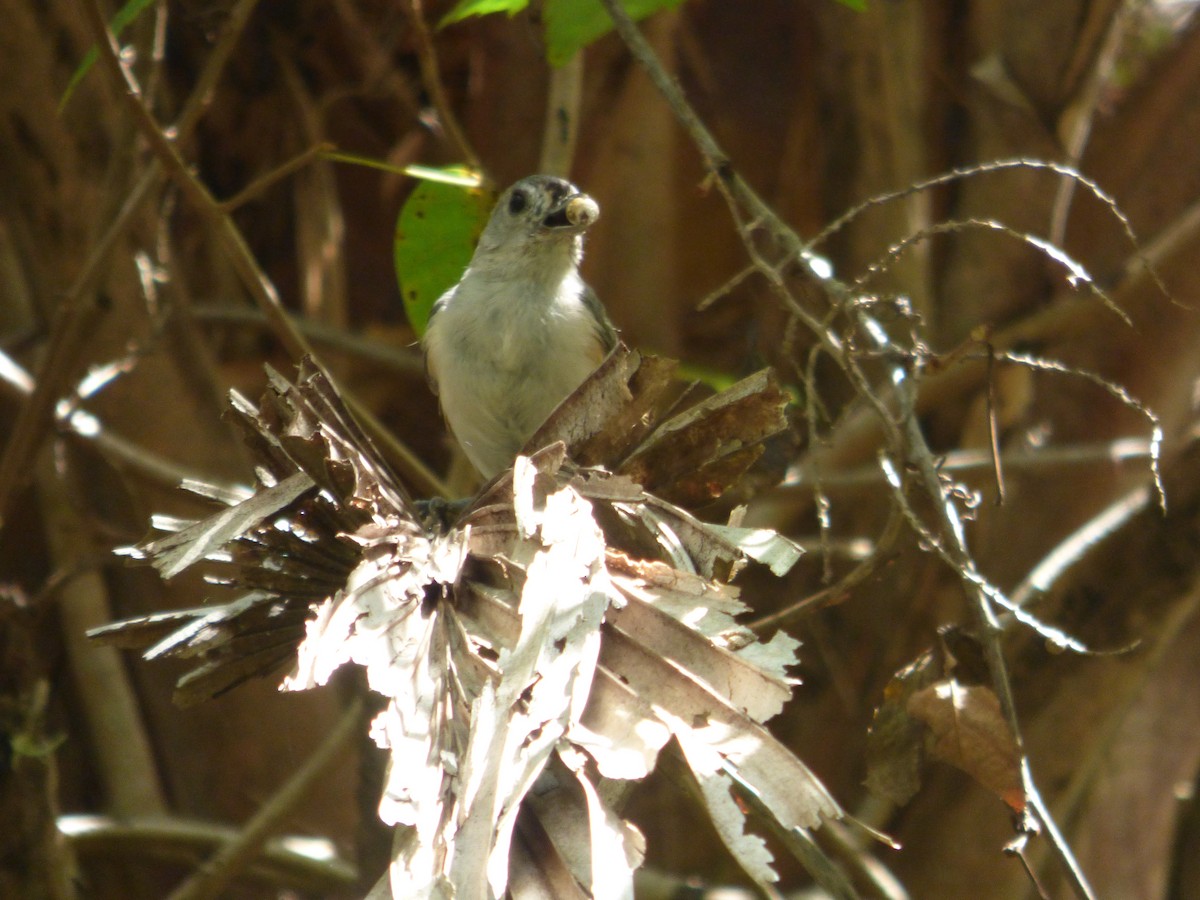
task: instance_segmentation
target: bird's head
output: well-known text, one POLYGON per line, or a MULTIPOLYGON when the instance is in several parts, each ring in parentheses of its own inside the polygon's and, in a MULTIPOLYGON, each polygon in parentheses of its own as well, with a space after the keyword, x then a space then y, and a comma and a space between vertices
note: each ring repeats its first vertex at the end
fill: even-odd
POLYGON ((518 181, 501 195, 480 238, 477 253, 509 258, 513 261, 533 262, 538 258, 566 256, 577 263, 581 252, 583 232, 599 217, 599 207, 595 201, 565 179, 544 175, 533 175, 518 181))

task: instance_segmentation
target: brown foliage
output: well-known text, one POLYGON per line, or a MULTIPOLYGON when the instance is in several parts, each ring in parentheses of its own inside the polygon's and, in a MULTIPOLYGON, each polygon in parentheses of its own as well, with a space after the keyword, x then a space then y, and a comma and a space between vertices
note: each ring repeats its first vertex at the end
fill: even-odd
MULTIPOLYGON (((1033 167, 978 175, 864 210, 819 248, 849 282, 900 241, 946 220, 989 220, 1050 241, 1081 262, 1135 325, 1129 329, 1093 295, 1071 289, 1048 254, 1008 234, 965 226, 912 245, 870 280, 871 304, 841 305, 784 265, 777 284, 746 270, 749 251, 778 261, 771 228, 730 218, 722 185, 619 38, 608 36, 586 52, 573 176, 604 209, 584 269, 629 344, 740 378, 768 363, 799 399, 792 447, 768 445, 760 464, 790 477, 752 500, 746 524, 769 525, 814 549, 781 583, 747 571, 742 588, 760 619, 860 572, 785 622, 803 642, 803 683, 772 732, 814 770, 846 809, 896 837, 903 850, 822 836, 866 896, 887 895, 854 861, 876 856, 914 896, 1026 896, 1031 881, 1001 850, 1013 837, 1010 807, 951 765, 932 764, 907 807, 882 805, 865 791, 868 728, 894 674, 936 644, 939 625, 972 622, 961 559, 949 565, 904 523, 884 527, 903 499, 913 521, 937 523, 933 489, 897 456, 901 491, 890 489, 876 462, 889 426, 777 288, 854 344, 854 361, 880 398, 896 358, 870 343, 858 313, 876 313, 893 343, 925 366, 913 412, 946 474, 986 497, 965 528, 976 574, 1103 655, 1050 652, 1044 638, 1005 618, 1004 645, 1024 752, 1078 863, 1102 896, 1196 896, 1194 789, 1200 757, 1194 422, 1200 292, 1196 119, 1200 112, 1199 27, 1151 28, 1115 2, 871 2, 862 14, 829 0, 691 1, 643 29, 744 181, 804 238, 856 203, 954 167, 1020 156, 1072 162, 1117 200, 1178 305, 1163 297, 1108 206, 1079 185, 1033 167), (1157 414, 1163 430, 1167 515, 1146 488, 1145 417, 1088 379, 1033 371, 1004 357, 1018 353, 1101 374, 1157 414), (988 448, 1001 449, 1006 501, 998 507, 988 448), (1170 35, 1151 56, 1139 42, 1156 28, 1170 35), (1058 546, 1071 566, 1038 570, 1058 546), (1069 541, 1102 520, 1092 544, 1069 541), (865 563, 855 541, 883 547, 865 563)), ((170 701, 177 670, 133 663, 83 640, 84 631, 117 618, 200 607, 209 590, 189 574, 165 585, 108 552, 141 539, 151 513, 196 519, 209 508, 174 486, 185 477, 220 486, 252 481, 251 456, 221 416, 229 387, 260 395, 266 362, 287 373, 301 350, 314 347, 376 439, 389 430, 401 445, 384 452, 413 494, 429 494, 451 459, 402 314, 390 261, 395 214, 410 185, 403 178, 307 157, 283 178, 256 182, 322 142, 396 163, 458 161, 429 108, 407 4, 354 0, 277 4, 168 2, 152 8, 123 37, 149 113, 178 135, 156 143, 108 68, 97 64, 60 114, 57 103, 92 38, 75 0, 9 5, 0 40, 0 640, 0 731, 9 738, 0 773, 5 848, 0 895, 70 896, 70 852, 47 825, 60 812, 112 813, 139 827, 71 839, 92 896, 160 896, 229 833, 155 831, 161 813, 234 825, 248 818, 334 725, 343 704, 336 691, 282 696, 260 681, 180 713, 170 701), (239 201, 233 210, 205 204, 201 190, 239 201), (106 386, 79 391, 88 371, 109 373, 106 386)), ((536 167, 549 79, 534 19, 475 20, 433 34, 447 100, 488 172, 503 184, 536 167)), ((346 752, 284 821, 284 830, 330 836, 349 857, 380 858, 370 831, 377 789, 357 808, 366 751, 346 752)), ((652 870, 727 878, 714 837, 678 826, 696 808, 666 775, 630 804, 648 836, 652 870)), ((261 859, 256 877, 326 894, 344 873, 306 870, 285 854, 261 859)), ((664 441, 651 470, 671 461, 673 499, 698 502, 711 473, 693 471, 689 448, 664 441)), ((1054 897, 1069 892, 1043 838, 1030 838, 1026 857, 1054 897)), ((643 362, 646 409, 666 409, 666 372, 643 362)), ((589 448, 601 458, 622 442, 610 433, 589 448)))

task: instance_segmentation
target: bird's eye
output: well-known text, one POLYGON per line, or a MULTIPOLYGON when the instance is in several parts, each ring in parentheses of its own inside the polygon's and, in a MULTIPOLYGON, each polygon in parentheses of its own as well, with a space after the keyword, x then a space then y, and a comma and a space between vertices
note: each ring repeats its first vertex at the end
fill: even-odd
POLYGON ((516 215, 522 212, 526 207, 528 203, 528 198, 525 192, 521 191, 515 191, 511 196, 508 205, 508 209, 511 214, 516 215))

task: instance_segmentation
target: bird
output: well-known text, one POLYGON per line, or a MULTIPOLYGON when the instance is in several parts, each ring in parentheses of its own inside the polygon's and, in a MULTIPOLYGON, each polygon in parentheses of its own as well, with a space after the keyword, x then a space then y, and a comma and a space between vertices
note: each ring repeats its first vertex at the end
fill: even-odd
POLYGON ((448 426, 470 462, 486 480, 510 467, 521 449, 548 417, 600 364, 617 343, 618 334, 599 299, 579 274, 585 232, 599 217, 599 205, 568 180, 548 175, 533 175, 516 182, 499 197, 461 279, 436 301, 422 340, 428 377, 448 426))

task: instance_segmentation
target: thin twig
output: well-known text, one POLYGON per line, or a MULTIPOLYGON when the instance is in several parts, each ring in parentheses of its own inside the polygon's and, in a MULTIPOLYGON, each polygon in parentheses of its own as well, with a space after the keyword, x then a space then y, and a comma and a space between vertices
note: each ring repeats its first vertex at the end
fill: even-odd
POLYGON ((711 291, 696 304, 695 308, 696 312, 703 312, 731 292, 748 278, 759 271, 754 265, 748 265, 731 277, 721 285, 711 291))
MULTIPOLYGON (((1099 443, 1069 444, 1032 449, 1002 452, 999 463, 1008 471, 1048 469, 1052 467, 1102 463, 1108 465, 1148 461, 1152 453, 1151 441, 1145 438, 1129 437, 1099 443)), ((775 493, 789 494, 802 490, 807 493, 814 493, 819 489, 845 489, 880 484, 885 480, 877 465, 865 465, 841 471, 822 472, 819 478, 811 474, 802 466, 789 473, 783 483, 774 489, 775 493)), ((989 449, 961 449, 947 452, 939 469, 944 473, 965 473, 994 468, 995 463, 989 449)))
POLYGON ((456 151, 469 167, 478 172, 483 172, 482 163, 465 136, 446 94, 441 78, 436 49, 424 18, 422 0, 407 0, 404 6, 414 30, 418 60, 422 75, 422 80, 437 113, 439 123, 456 151))
POLYGON ((848 573, 836 582, 789 605, 747 622, 746 626, 753 631, 760 634, 768 630, 779 627, 799 616, 836 604, 847 598, 853 590, 873 575, 890 557, 890 551, 901 534, 904 518, 898 506, 894 505, 890 508, 888 521, 871 554, 848 573))
POLYGON ((323 155, 335 149, 331 142, 321 142, 314 145, 251 182, 231 198, 219 202, 218 206, 225 213, 231 212, 258 196, 280 181, 295 173, 323 155))
MULTIPOLYGON (((782 263, 793 260, 803 263, 830 295, 850 309, 855 309, 852 292, 812 259, 804 242, 741 180, 718 144, 699 119, 618 0, 601 0, 622 40, 650 76, 701 153, 708 168, 720 186, 751 257, 782 301, 803 321, 817 326, 813 332, 842 366, 853 387, 878 413, 889 442, 916 471, 919 483, 932 500, 940 530, 950 539, 944 550, 973 602, 969 605, 975 619, 993 685, 1006 720, 1012 730, 1020 758, 1024 761, 1023 741, 1000 639, 1002 630, 991 605, 991 599, 969 553, 959 516, 939 477, 937 462, 926 441, 916 414, 917 377, 900 365, 891 374, 899 407, 898 421, 893 419, 887 404, 876 395, 857 360, 843 342, 797 302, 781 278, 782 263), (763 228, 783 253, 783 261, 768 262, 749 234, 763 228)), ((1071 852, 1049 819, 1048 810, 1036 810, 1074 889, 1084 899, 1093 896, 1071 852)), ((860 315, 862 328, 873 335, 879 328, 860 315)), ((1027 781, 1027 796, 1036 797, 1031 777, 1027 781)))
POLYGON ((1042 797, 1031 772, 1028 757, 1022 754, 1021 759, 1021 774, 1026 798, 1034 812, 1038 821, 1049 839, 1050 846, 1057 850, 1060 863, 1065 867, 1069 882, 1077 894, 1090 900, 1095 897, 1077 860, 1071 852, 1050 811, 1042 797))
MULTIPOLYGON (((1200 201, 1194 201, 1156 234, 1144 247, 1143 252, 1128 258, 1122 268, 1120 286, 1126 289, 1139 287, 1142 280, 1153 275, 1156 270, 1167 258, 1194 243, 1200 228, 1200 201)), ((1194 307, 1176 299, 1172 298, 1173 304, 1193 312, 1194 307)))
MULTIPOLYGON (((52 424, 54 403, 87 360, 82 349, 101 315, 101 309, 85 300, 96 291, 118 241, 125 233, 161 178, 162 167, 154 159, 130 192, 116 216, 88 254, 79 273, 60 303, 33 394, 21 408, 0 461, 0 528, 15 490, 32 469, 31 460, 52 424)), ((197 86, 186 102, 175 129, 181 142, 189 138, 198 122, 212 87, 217 82, 258 0, 240 0, 231 12, 224 32, 202 70, 197 86)))
POLYGON ((138 128, 166 172, 192 204, 206 219, 225 245, 234 268, 246 287, 272 323, 274 332, 295 362, 312 353, 303 337, 298 334, 283 314, 282 304, 274 287, 257 265, 240 231, 230 218, 222 212, 220 205, 183 159, 175 143, 170 140, 143 101, 141 91, 128 65, 122 60, 118 46, 95 0, 80 0, 86 18, 99 48, 99 61, 130 111, 138 128))
POLYGON ((852 289, 860 290, 872 279, 883 272, 907 249, 931 237, 948 233, 954 234, 971 228, 984 229, 1008 236, 1027 244, 1058 264, 1065 270, 1067 283, 1075 289, 1082 285, 1128 326, 1134 327, 1128 314, 1115 303, 1107 291, 1098 285, 1083 265, 1066 254, 1063 250, 1028 232, 1021 231, 996 220, 979 218, 965 218, 945 221, 928 226, 912 233, 888 247, 882 256, 868 265, 852 284, 852 289))
MULTIPOLYGON (((112 458, 117 465, 143 476, 154 482, 170 488, 178 487, 184 480, 197 478, 196 473, 183 470, 171 460, 156 454, 104 428, 98 419, 81 408, 56 413, 56 419, 60 427, 68 430, 71 435, 85 441, 90 441, 103 453, 112 458)), ((35 382, 16 362, 0 351, 0 368, 4 374, 0 378, 0 389, 25 400, 33 393, 35 382)))
POLYGON ((380 28, 375 21, 368 23, 365 19, 363 5, 355 0, 333 0, 333 8, 341 20, 339 32, 347 43, 349 56, 355 60, 361 73, 361 91, 366 94, 380 96, 405 116, 420 117, 421 107, 414 84, 395 64, 396 38, 399 32, 392 27, 391 16, 387 19, 388 28, 380 28))
MULTIPOLYGON (((1002 591, 983 576, 969 557, 965 563, 959 563, 951 545, 932 530, 908 500, 905 491, 905 482, 894 462, 881 453, 881 465, 888 475, 888 480, 893 490, 893 502, 900 508, 913 531, 928 550, 934 553, 959 575, 960 580, 1012 615, 1014 619, 1059 648, 1082 654, 1089 654, 1093 652, 1088 646, 1065 632, 1046 623, 1016 604, 1002 591)), ((950 499, 946 496, 942 502, 950 504, 950 499)), ((961 530, 961 520, 957 523, 961 530)), ((997 622, 1002 625, 997 615, 997 622)))
MULTIPOLYGON (((291 323, 273 285, 258 265, 238 227, 182 159, 176 146, 166 135, 143 102, 135 79, 120 57, 115 40, 95 0, 80 0, 88 24, 99 47, 99 60, 116 89, 125 100, 135 120, 161 165, 220 238, 239 277, 270 323, 272 331, 296 362, 312 354, 307 342, 291 323)), ((419 493, 446 496, 448 492, 444 484, 412 451, 397 440, 358 399, 343 391, 347 405, 373 440, 419 493)))
MULTIPOLYGON (((55 402, 87 359, 84 350, 88 337, 103 314, 98 304, 85 302, 84 296, 99 278, 99 262, 94 268, 86 267, 76 284, 80 289, 69 291, 56 313, 37 381, 29 398, 21 407, 0 460, 0 528, 4 525, 5 510, 20 485, 28 478, 33 460, 53 422, 55 402)), ((117 217, 117 222, 130 218, 152 185, 148 184, 140 196, 131 195, 117 217)), ((120 232, 112 227, 95 249, 115 244, 120 232)))
MULTIPOLYGON (((869 885, 872 890, 870 895, 885 900, 909 900, 909 894, 893 873, 877 858, 866 850, 864 843, 860 838, 861 830, 856 834, 846 823, 835 820, 823 824, 822 832, 828 839, 839 857, 858 875, 857 881, 869 885)), ((880 836, 876 832, 873 836, 878 840, 880 836)), ((862 822, 855 822, 860 826, 865 827, 862 822)))
POLYGON ((220 40, 215 44, 198 77, 178 119, 174 131, 177 141, 182 144, 189 140, 201 116, 211 101, 215 88, 234 49, 251 15, 260 0, 239 0, 230 13, 220 40))
MULTIPOLYGON (((816 368, 821 355, 822 344, 814 344, 807 355, 807 360, 803 373, 805 418, 808 426, 808 440, 814 443, 821 440, 821 422, 831 420, 816 388, 816 368)), ((831 530, 830 501, 821 482, 821 474, 818 470, 814 483, 814 500, 821 544, 826 547, 830 539, 831 530)), ((825 551, 822 558, 822 581, 827 590, 819 593, 827 593, 830 601, 836 596, 828 589, 832 582, 832 555, 825 551)), ((824 602, 823 598, 814 600, 808 608, 815 608, 815 604, 824 602)))
POLYGON ((1114 198, 1094 181, 1066 164, 1031 158, 1019 158, 991 162, 954 169, 897 190, 877 195, 856 205, 834 220, 804 246, 806 250, 819 246, 868 209, 904 198, 910 195, 978 176, 1022 169, 1049 172, 1073 181, 1085 189, 1108 209, 1134 250, 1134 256, 1146 266, 1149 277, 1164 296, 1174 300, 1152 261, 1146 254, 1132 227, 1131 223, 1114 198))
POLYGON ((1034 370, 1072 375, 1096 385, 1125 406, 1142 416, 1150 426, 1150 469, 1161 510, 1165 514, 1168 506, 1161 471, 1161 453, 1164 436, 1160 418, 1144 404, 1132 396, 1124 387, 1091 371, 1074 367, 1055 360, 1045 359, 1022 353, 1008 352, 997 357, 1006 361, 1018 364, 1034 370))
MULTIPOLYGON (((379 340, 374 340, 344 329, 299 316, 291 316, 294 326, 315 345, 386 368, 400 376, 425 381, 425 368, 422 356, 419 351, 410 347, 395 347, 379 340)), ((265 328, 270 327, 264 315, 255 307, 225 304, 203 303, 191 307, 190 314, 199 322, 220 323, 265 328)))
POLYGON ((363 725, 363 701, 357 698, 343 714, 339 721, 317 749, 275 794, 259 810, 236 836, 224 845, 218 853, 200 867, 192 876, 169 895, 169 900, 205 900, 222 896, 226 887, 259 856, 265 843, 279 830, 286 820, 309 795, 331 766, 340 760, 354 738, 361 733, 363 725))
POLYGON ((1023 870, 1037 894, 1038 900, 1052 900, 1041 883, 1031 863, 1027 852, 1030 835, 1026 832, 1016 836, 1004 849, 1005 854, 1017 857, 1023 870))
POLYGON ((49 453, 39 458, 37 485, 47 541, 56 568, 76 571, 74 576, 59 582, 56 608, 72 679, 81 702, 90 738, 89 751, 98 772, 107 807, 117 815, 140 815, 163 814, 167 808, 166 797, 155 759, 153 743, 145 726, 142 712, 119 651, 112 647, 96 647, 85 637, 88 630, 113 620, 107 583, 94 566, 85 564, 97 555, 91 531, 80 518, 49 453))
MULTIPOLYGON (((293 205, 296 221, 294 234, 301 295, 298 304, 309 315, 334 324, 345 324, 348 318, 348 280, 345 252, 345 219, 337 188, 333 162, 319 154, 314 165, 293 183, 293 205)), ((325 126, 319 108, 300 73, 292 54, 277 43, 272 45, 273 54, 296 109, 296 122, 301 133, 312 146, 321 143, 325 135, 325 126)))
MULTIPOLYGON (((798 261, 832 293, 839 296, 847 296, 846 288, 819 268, 814 268, 811 253, 795 233, 779 217, 745 182, 733 167, 728 157, 687 101, 675 79, 663 67, 656 54, 618 0, 600 0, 614 23, 615 29, 634 57, 644 68, 704 158, 705 166, 715 179, 736 221, 743 224, 747 221, 765 229, 784 245, 785 259, 798 261)), ((778 270, 763 262, 764 273, 778 277, 778 270)))
MULTIPOLYGON (((1066 108, 1060 121, 1059 132, 1069 165, 1076 166, 1081 159, 1091 133, 1093 122, 1105 88, 1110 82, 1134 10, 1142 5, 1140 0, 1124 0, 1114 11, 1101 47, 1095 57, 1083 89, 1075 102, 1066 108)), ((1075 181, 1067 179, 1059 183, 1052 207, 1048 234, 1051 242, 1059 246, 1064 242, 1068 217, 1076 185, 1075 181)))
POLYGON ((989 439, 989 447, 991 455, 996 489, 996 506, 1004 505, 1006 497, 1006 487, 1003 467, 1001 461, 1000 438, 1000 429, 997 410, 998 402, 995 374, 995 353, 989 342, 987 346, 985 382, 986 386, 986 411, 989 439))
MULTIPOLYGON (((108 865, 115 859, 129 859, 144 867, 152 859, 178 864, 181 858, 188 860, 202 858, 237 838, 237 831, 229 826, 174 816, 137 816, 116 818, 93 814, 67 814, 57 818, 58 830, 78 857, 101 859, 108 865)), ((325 842, 314 843, 313 837, 305 837, 299 846, 285 836, 269 841, 247 872, 248 876, 271 883, 274 887, 299 889, 304 895, 322 896, 352 886, 357 879, 355 869, 340 856, 329 853, 325 842)))

